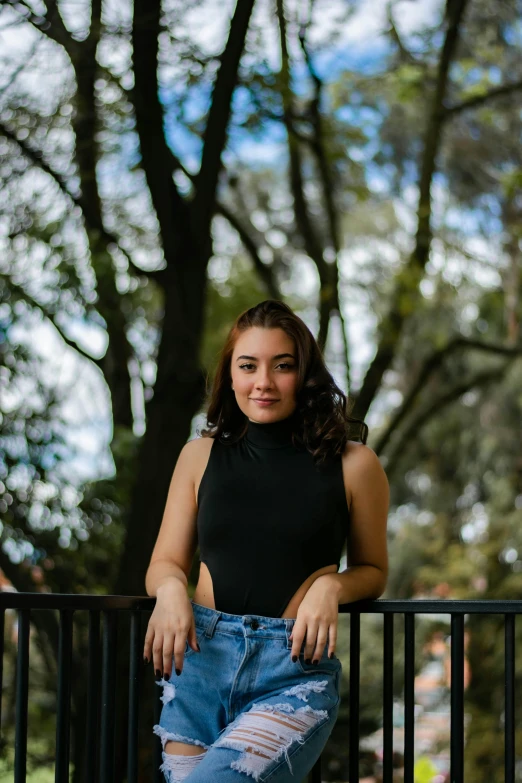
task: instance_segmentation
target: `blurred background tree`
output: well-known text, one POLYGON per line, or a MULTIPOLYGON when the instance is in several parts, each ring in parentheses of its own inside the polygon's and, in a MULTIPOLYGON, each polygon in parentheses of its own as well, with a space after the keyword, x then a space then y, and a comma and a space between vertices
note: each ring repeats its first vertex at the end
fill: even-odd
MULTIPOLYGON (((200 0, 48 2, 3 1, 0 12, 3 67, 0 85, 0 291, 1 452, 0 457, 1 568, 16 589, 141 595, 177 455, 202 418, 206 386, 225 335, 238 313, 264 298, 283 298, 309 323, 338 381, 370 428, 369 444, 382 459, 391 483, 390 580, 385 597, 411 597, 421 582, 427 592, 447 581, 453 597, 520 597, 522 501, 520 320, 521 144, 521 3, 498 0, 437 0, 429 5, 409 0, 377 4, 246 0, 225 6, 200 0)), ((472 676, 465 709, 478 716, 468 727, 468 770, 476 783, 502 780, 502 637, 481 618, 470 618, 472 676)), ((40 621, 33 612, 42 694, 55 687, 57 616, 40 621)), ((372 659, 370 637, 361 670, 376 674, 361 693, 364 733, 372 733, 382 720, 378 692, 381 662, 372 659)), ((82 780, 84 677, 73 686, 73 780, 82 780)), ((142 742, 150 748, 152 675, 148 671, 143 687, 142 742)), ((121 694, 116 745, 118 780, 125 778, 125 706, 121 694)), ((74 670, 81 673, 86 649, 86 622, 76 617, 74 670)), ((119 673, 125 679, 128 656, 122 619, 119 673)), ((53 731, 40 749, 34 765, 52 756, 53 731)), ((380 627, 376 620, 362 626, 379 645, 380 627)), ((151 779, 152 759, 143 756, 143 780, 151 779)), ((343 711, 337 725, 345 737, 349 716, 343 711)), ((343 614, 339 625, 346 641, 350 618, 343 614)), ((190 580, 191 591, 199 574, 196 556, 190 580)), ((35 726, 45 708, 33 704, 35 726)), ((403 686, 399 653, 396 692, 403 686)))

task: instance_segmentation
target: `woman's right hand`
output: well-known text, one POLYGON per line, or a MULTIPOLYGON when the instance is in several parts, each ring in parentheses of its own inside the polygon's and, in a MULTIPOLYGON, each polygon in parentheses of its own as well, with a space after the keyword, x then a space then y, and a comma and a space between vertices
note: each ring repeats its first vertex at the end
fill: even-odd
POLYGON ((149 621, 144 644, 144 660, 151 661, 151 653, 156 676, 168 680, 172 673, 172 658, 174 654, 176 674, 181 674, 186 640, 194 651, 199 651, 197 641, 193 609, 184 584, 178 578, 173 578, 158 587, 156 593, 156 604, 149 621))

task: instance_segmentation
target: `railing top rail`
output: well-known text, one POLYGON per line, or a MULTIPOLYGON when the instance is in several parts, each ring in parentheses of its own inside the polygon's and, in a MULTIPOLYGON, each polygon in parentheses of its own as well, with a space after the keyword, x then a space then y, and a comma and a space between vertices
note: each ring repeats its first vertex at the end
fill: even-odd
POLYGON ((153 610, 156 598, 146 596, 98 595, 90 594, 74 594, 19 592, 0 591, 0 608, 35 609, 60 609, 83 610, 153 610))
MULTIPOLYGON (((470 599, 466 600, 454 599, 379 599, 360 601, 339 605, 339 613, 378 613, 447 614, 522 614, 522 599, 470 599)), ((145 596, 96 595, 0 591, 0 610, 8 608, 23 609, 117 610, 139 610, 152 611, 155 605, 155 597, 145 596)))
POLYGON ((522 614, 522 599, 398 599, 379 599, 368 601, 360 601, 339 606, 339 613, 348 613, 354 611, 362 613, 399 613, 424 614, 522 614))

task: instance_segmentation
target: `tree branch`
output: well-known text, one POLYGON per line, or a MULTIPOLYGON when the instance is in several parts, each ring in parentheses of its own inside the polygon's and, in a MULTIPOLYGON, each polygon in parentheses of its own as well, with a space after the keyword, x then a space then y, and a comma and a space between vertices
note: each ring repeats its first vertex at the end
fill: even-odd
POLYGON ((323 84, 314 67, 306 42, 306 25, 299 32, 299 39, 311 79, 315 86, 315 95, 309 106, 310 116, 313 132, 310 144, 318 167, 330 236, 330 240, 335 256, 335 262, 330 266, 318 267, 321 283, 319 343, 325 345, 332 312, 337 312, 340 319, 343 339, 346 382, 347 391, 351 386, 351 373, 349 349, 345 320, 342 314, 339 295, 338 259, 340 248, 339 214, 335 201, 336 185, 327 158, 322 116, 320 108, 323 88, 323 84))
POLYGON ((289 156, 290 189, 293 196, 295 220, 304 242, 305 250, 317 267, 321 285, 319 304, 319 331, 317 340, 322 350, 326 345, 332 305, 331 295, 336 290, 337 284, 335 277, 338 271, 336 265, 327 265, 323 257, 323 247, 317 230, 313 223, 305 196, 302 172, 302 157, 298 141, 293 132, 292 118, 294 114, 290 78, 290 62, 287 41, 286 21, 283 0, 275 0, 280 34, 281 66, 280 74, 282 86, 281 92, 285 125, 287 133, 289 156))
POLYGON ((302 161, 299 146, 292 134, 292 123, 290 118, 293 116, 292 97, 290 82, 290 69, 286 30, 286 22, 283 4, 283 0, 277 0, 277 12, 280 34, 281 56, 281 74, 282 87, 281 94, 283 106, 283 115, 288 137, 290 168, 290 186, 294 201, 294 209, 297 224, 304 240, 306 252, 316 264, 319 271, 323 270, 325 264, 322 254, 322 248, 311 220, 304 193, 304 185, 302 175, 302 161))
POLYGON ((45 36, 53 40, 64 48, 67 53, 71 56, 76 52, 81 43, 73 39, 64 24, 57 6, 56 0, 46 0, 46 4, 48 11, 47 17, 34 14, 31 8, 19 0, 4 0, 5 3, 12 6, 14 10, 36 29, 45 36))
POLYGON ((16 142, 28 158, 56 181, 63 193, 82 209, 86 225, 100 299, 99 311, 106 322, 109 339, 109 348, 100 363, 113 398, 113 412, 115 422, 124 426, 132 424, 132 410, 130 402, 130 378, 128 374, 127 359, 130 352, 130 347, 126 338, 124 327, 124 318, 117 300, 113 269, 110 273, 98 245, 98 237, 102 240, 105 250, 110 243, 115 243, 129 260, 128 255, 113 235, 105 230, 100 222, 101 216, 93 209, 84 195, 78 196, 71 192, 64 178, 50 167, 44 160, 41 152, 36 151, 25 142, 16 138, 15 134, 4 125, 0 125, 0 132, 11 140, 16 142))
POLYGON ((263 262, 260 257, 258 248, 254 240, 241 220, 236 216, 232 210, 222 203, 217 202, 215 206, 215 211, 223 216, 238 233, 245 248, 253 261, 254 267, 260 278, 266 287, 270 297, 276 299, 282 299, 280 290, 274 277, 272 268, 263 262))
POLYGON ((390 30, 391 36, 399 51, 401 60, 409 64, 420 65, 420 64, 413 56, 404 44, 395 24, 392 11, 392 3, 391 0, 387 5, 386 11, 388 20, 390 25, 390 30))
POLYGON ((239 82, 244 88, 249 90, 252 103, 259 115, 265 118, 276 122, 283 123, 288 122, 288 127, 296 138, 309 145, 313 145, 313 140, 312 136, 303 133, 295 127, 295 122, 305 121, 306 117, 296 113, 293 108, 289 107, 286 118, 284 114, 279 113, 266 108, 260 101, 258 95, 251 89, 246 79, 239 82))
MULTIPOLYGON (((259 255, 259 249, 254 238, 241 219, 228 207, 222 202, 216 200, 214 205, 215 213, 223 216, 237 232, 245 248, 251 257, 254 267, 265 286, 271 298, 281 299, 282 297, 279 287, 275 279, 272 268, 263 262, 259 255)), ((194 183, 197 179, 197 175, 193 174, 187 170, 181 161, 171 152, 174 166, 182 171, 189 180, 194 183)))
POLYGON ((405 397, 401 405, 391 420, 386 430, 377 441, 375 448, 377 453, 382 453, 393 434, 399 427, 404 418, 413 410, 416 400, 432 375, 442 364, 445 359, 459 349, 466 348, 513 358, 522 355, 522 347, 516 347, 495 343, 485 343, 475 339, 470 339, 459 336, 449 341, 446 346, 436 351, 430 356, 425 359, 418 376, 417 380, 405 397))
MULTIPOLYGON (((136 118, 136 129, 138 134, 143 167, 154 208, 159 222, 166 262, 171 268, 171 274, 176 272, 173 267, 180 239, 176 221, 186 225, 188 218, 187 207, 175 184, 173 177, 176 159, 165 141, 163 108, 159 100, 158 65, 158 39, 161 29, 161 3, 147 0, 135 0, 132 33, 133 57, 135 84, 132 94, 136 118)), ((181 281, 177 281, 182 291, 181 281)))
POLYGON ((434 400, 430 400, 426 407, 411 418, 410 424, 405 428, 393 449, 386 456, 387 470, 393 469, 398 465, 401 455, 405 453, 409 442, 415 439, 415 436, 424 425, 444 408, 457 400, 465 393, 476 387, 484 386, 492 382, 501 380, 511 365, 512 359, 506 362, 502 368, 491 369, 478 373, 472 378, 457 384, 447 392, 434 400))
POLYGON ((120 240, 116 235, 109 231, 100 223, 99 219, 89 207, 88 203, 82 194, 75 194, 70 188, 65 178, 45 161, 42 151, 36 149, 24 140, 18 139, 15 133, 4 124, 0 122, 0 134, 4 136, 11 141, 16 143, 22 152, 29 160, 52 178, 58 185, 63 194, 69 198, 73 204, 80 208, 84 217, 88 229, 99 232, 102 239, 108 244, 115 244, 125 257, 133 273, 138 276, 145 276, 151 279, 155 279, 161 275, 161 269, 157 272, 144 270, 136 266, 128 252, 122 245, 120 240))
POLYGON ((67 337, 59 325, 56 320, 56 315, 48 310, 46 306, 36 300, 20 285, 9 279, 9 287, 19 295, 21 299, 28 302, 32 306, 40 310, 45 317, 49 319, 58 332, 65 343, 85 358, 96 365, 99 369, 103 371, 102 360, 92 356, 78 345, 77 342, 67 337))
POLYGON ((475 108, 482 105, 490 100, 500 96, 509 94, 514 91, 522 89, 522 80, 507 83, 498 86, 479 95, 476 95, 459 103, 441 109, 442 119, 448 119, 456 114, 471 108, 475 108))
POLYGON ((431 187, 442 136, 443 124, 441 111, 448 86, 450 68, 455 56, 462 21, 468 0, 446 0, 447 27, 438 65, 436 82, 424 138, 424 144, 419 181, 419 194, 417 210, 417 228, 414 248, 408 260, 396 278, 395 287, 388 313, 379 326, 378 346, 375 356, 368 369, 358 396, 354 416, 364 419, 382 381, 383 375, 392 363, 404 323, 413 306, 413 302, 419 297, 419 288, 429 256, 432 238, 431 219, 431 187))
MULTIPOLYGON (((125 332, 125 317, 119 305, 113 266, 107 248, 108 242, 115 242, 127 257, 126 252, 104 228, 96 176, 96 113, 94 89, 97 68, 96 53, 101 30, 101 0, 91 0, 91 22, 88 35, 83 42, 75 41, 66 30, 55 0, 46 0, 48 17, 35 16, 30 8, 21 2, 17 7, 25 10, 27 20, 43 33, 63 46, 71 61, 77 82, 77 91, 75 96, 76 112, 72 121, 75 137, 75 160, 77 164, 81 183, 81 195, 72 195, 63 177, 54 177, 62 189, 80 206, 85 217, 93 270, 96 276, 99 301, 99 311, 106 322, 109 339, 109 346, 103 359, 103 371, 112 396, 114 423, 119 426, 131 427, 133 422, 128 364, 131 351, 125 332)), ((9 134, 31 158, 52 176, 53 171, 33 154, 29 145, 20 143, 14 134, 9 134)))
POLYGON ((198 222, 198 229, 205 236, 209 232, 214 202, 216 198, 219 173, 222 165, 221 156, 226 144, 233 95, 238 79, 238 71, 255 0, 237 0, 236 6, 231 22, 228 39, 224 50, 220 58, 221 64, 215 81, 207 123, 203 138, 203 149, 200 170, 196 179, 196 193, 194 199, 194 214, 198 222))
POLYGON ((338 213, 334 202, 335 184, 326 158, 324 134, 320 106, 323 88, 323 84, 313 66, 311 58, 305 39, 305 31, 301 30, 299 37, 300 44, 306 61, 309 73, 315 85, 315 95, 310 104, 310 111, 313 133, 311 144, 317 162, 320 175, 330 233, 330 237, 336 256, 339 252, 340 246, 338 221, 338 213))

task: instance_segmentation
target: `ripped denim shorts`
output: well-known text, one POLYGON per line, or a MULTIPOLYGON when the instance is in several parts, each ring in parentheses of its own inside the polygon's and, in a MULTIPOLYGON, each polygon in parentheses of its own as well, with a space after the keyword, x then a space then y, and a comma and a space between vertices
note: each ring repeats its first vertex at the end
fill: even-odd
POLYGON ((297 663, 291 660, 292 642, 289 638, 295 623, 295 619, 229 614, 205 607, 192 601, 197 637, 201 652, 196 652, 186 643, 182 673, 178 677, 174 671, 169 681, 161 679, 155 683, 163 687, 161 716, 153 731, 161 738, 163 763, 160 768, 168 783, 177 783, 185 780, 189 783, 247 783, 248 778, 275 783, 301 783, 320 756, 332 731, 338 714, 340 698, 341 661, 335 656, 329 660, 327 643, 318 664, 306 663, 304 659, 304 641, 297 663), (171 740, 201 747, 202 752, 192 756, 165 753, 165 744, 171 740))

